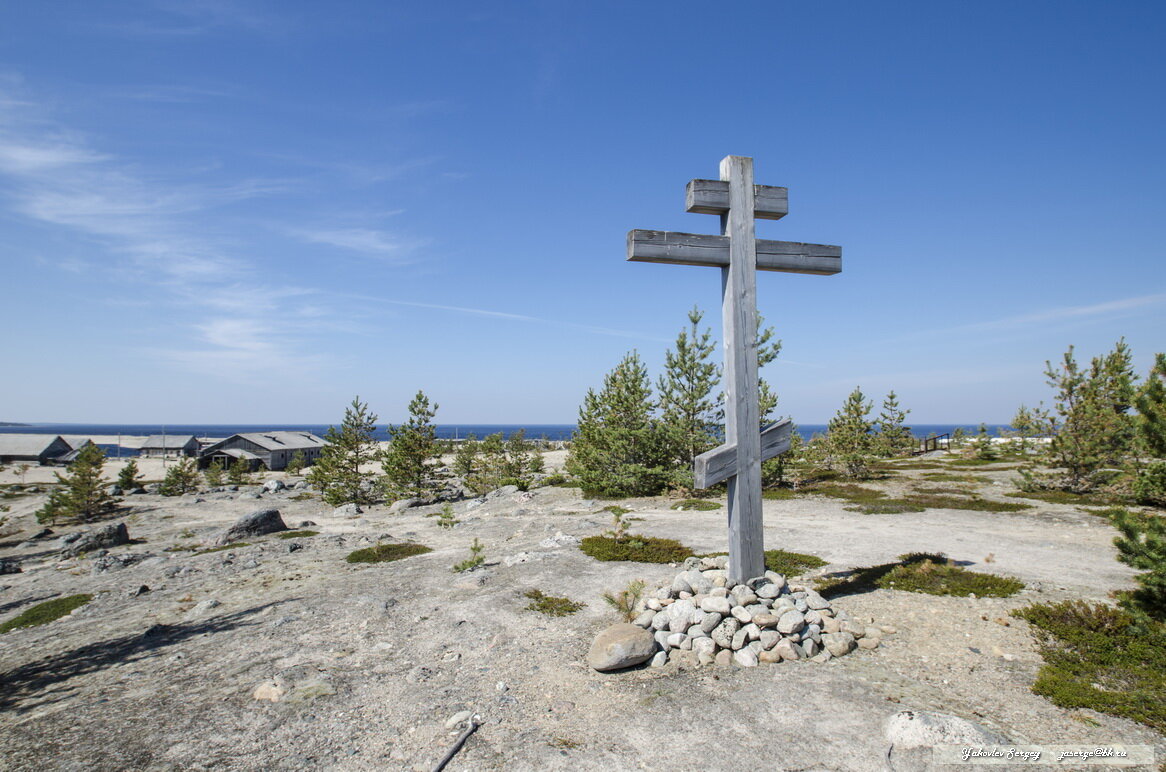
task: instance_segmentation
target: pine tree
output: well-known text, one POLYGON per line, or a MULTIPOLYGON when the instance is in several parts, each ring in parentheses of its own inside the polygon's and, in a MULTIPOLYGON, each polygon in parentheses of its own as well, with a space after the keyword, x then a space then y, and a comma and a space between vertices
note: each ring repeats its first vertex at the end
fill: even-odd
POLYGON ((359 505, 372 503, 374 497, 365 483, 372 475, 361 468, 377 459, 377 443, 373 437, 377 416, 369 412, 367 404, 362 403, 357 396, 346 410, 340 428, 330 426, 325 438, 327 443, 321 450, 320 456, 306 478, 321 494, 325 501, 334 506, 350 503, 359 505))
POLYGON ((179 496, 197 489, 198 481, 198 473, 195 461, 189 458, 184 458, 168 469, 160 488, 160 493, 165 496, 179 496))
POLYGON ((456 448, 452 465, 453 474, 466 478, 475 471, 475 460, 480 448, 480 444, 477 440, 475 435, 471 433, 456 448))
POLYGON ((675 448, 678 464, 683 469, 690 471, 695 457, 716 446, 718 442, 715 423, 718 400, 716 387, 720 379, 720 367, 711 359, 717 347, 711 341, 711 329, 700 331, 699 326, 704 314, 695 306, 687 315, 691 326, 679 332, 674 349, 665 352, 665 371, 658 380, 657 387, 660 397, 661 420, 675 448))
MULTIPOLYGON (((762 328, 763 318, 759 313, 758 320, 759 331, 757 340, 758 368, 759 372, 778 357, 782 348, 782 341, 774 339, 775 331, 774 327, 762 328)), ((778 397, 776 393, 765 379, 759 376, 758 383, 759 405, 759 415, 762 426, 770 422, 778 403, 778 397)))
POLYGON ((89 443, 81 448, 76 458, 68 467, 65 474, 55 473, 59 486, 51 491, 47 503, 36 513, 39 522, 54 522, 59 519, 82 521, 92 520, 107 514, 115 509, 120 500, 108 494, 107 485, 101 477, 105 458, 103 451, 95 444, 89 443))
POLYGON ((131 458, 119 472, 116 485, 124 491, 129 491, 140 487, 141 476, 135 459, 131 458))
POLYGON ((297 476, 301 474, 306 465, 306 460, 302 450, 296 450, 288 462, 285 468, 285 472, 289 475, 297 476))
POLYGON ((972 445, 975 458, 984 461, 989 461, 996 460, 999 454, 987 430, 986 424, 980 422, 976 437, 972 440, 972 445))
POLYGON ((588 391, 580 408, 578 424, 567 463, 567 470, 579 479, 584 495, 611 497, 654 495, 662 491, 669 482, 672 466, 666 429, 652 416, 653 406, 651 388, 647 372, 635 351, 626 355, 616 368, 605 376, 604 385, 600 392, 588 391))
POLYGON ((228 481, 233 485, 242 485, 248 483, 250 479, 251 463, 250 461, 241 457, 237 457, 227 470, 228 481))
POLYGON ((1133 404, 1135 393, 1131 353, 1123 338, 1105 357, 1094 357, 1087 372, 1077 364, 1071 345, 1058 368, 1046 362, 1046 375, 1049 385, 1056 389, 1056 400, 1054 404, 1056 433, 1049 444, 1047 464, 1065 469, 1065 477, 1059 487, 1077 491, 1088 491, 1099 483, 1098 471, 1120 465, 1131 452, 1135 438, 1135 425, 1129 411, 1133 404))
POLYGON ((904 425, 905 417, 912 411, 900 409, 896 393, 892 390, 885 396, 878 422, 879 431, 875 445, 879 454, 885 457, 896 457, 908 453, 916 444, 909 428, 904 425))
POLYGON ((1158 353, 1155 358, 1155 362, 1136 398, 1138 438, 1138 447, 1141 453, 1149 457, 1149 462, 1143 466, 1139 459, 1135 462, 1133 493, 1139 502, 1156 506, 1166 506, 1166 433, 1166 354, 1158 353))
POLYGON ((433 419, 439 406, 435 404, 431 406, 428 398, 419 390, 408 406, 409 416, 404 424, 388 427, 390 442, 382 457, 383 484, 389 495, 399 497, 419 497, 431 492, 432 485, 428 479, 430 462, 438 456, 433 419))
POLYGON ((860 478, 868 476, 873 444, 873 424, 868 417, 873 406, 873 402, 867 401, 860 388, 856 387, 844 404, 828 424, 827 434, 823 445, 828 465, 849 477, 860 478))
POLYGON ((223 484, 224 474, 224 470, 220 460, 216 459, 207 466, 203 473, 205 481, 209 487, 216 488, 223 484))
POLYGON ((1110 510, 1112 523, 1122 535, 1114 540, 1120 561, 1143 572, 1133 578, 1140 587, 1122 598, 1121 605, 1144 623, 1149 620, 1161 623, 1166 622, 1166 518, 1148 513, 1131 512, 1120 508, 1110 510))
POLYGON ((1038 434, 1043 423, 1043 412, 1040 408, 1031 409, 1022 403, 1017 410, 1010 424, 1020 441, 1019 447, 1022 454, 1027 454, 1029 446, 1028 439, 1038 434))

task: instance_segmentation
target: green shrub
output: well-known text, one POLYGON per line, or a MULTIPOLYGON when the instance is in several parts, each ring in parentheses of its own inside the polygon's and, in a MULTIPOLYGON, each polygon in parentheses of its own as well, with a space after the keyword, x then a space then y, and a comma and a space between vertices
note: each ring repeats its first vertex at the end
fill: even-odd
POLYGON ((637 579, 630 582, 626 588, 616 593, 604 592, 602 596, 605 602, 613 608, 625 622, 632 622, 637 615, 637 605, 646 587, 646 582, 641 579, 637 579))
POLYGON ((606 535, 586 537, 581 542, 580 549, 586 554, 598 560, 607 561, 630 561, 650 563, 669 563, 680 562, 693 555, 691 550, 674 540, 627 534, 620 538, 606 535))
POLYGON ((456 564, 452 568, 452 572, 459 573, 469 571, 474 569, 483 564, 485 559, 482 554, 484 550, 484 546, 480 544, 479 540, 476 537, 470 547, 471 554, 469 558, 456 564))
POLYGON ((1146 631, 1128 613, 1106 606, 1089 604, 1082 601, 1066 601, 1058 604, 1036 604, 1013 612, 1014 616, 1027 620, 1037 640, 1044 662, 1032 687, 1032 692, 1044 696, 1060 708, 1085 708, 1137 721, 1161 732, 1166 731, 1166 633, 1163 626, 1146 631))
POLYGON ((1051 489, 1047 490, 1025 490, 1007 495, 1013 498, 1022 498, 1054 503, 1076 505, 1105 505, 1114 503, 1115 499, 1111 496, 1098 493, 1079 493, 1063 490, 1051 489))
POLYGON ((196 551, 196 554, 200 555, 235 549, 250 546, 248 542, 236 542, 218 546, 196 551))
POLYGON ((410 543, 393 543, 389 544, 379 544, 375 546, 354 551, 345 558, 348 563, 375 563, 396 561, 413 556, 427 553, 433 551, 428 547, 420 544, 410 543))
POLYGON ((898 562, 856 569, 847 577, 831 577, 819 583, 818 590, 825 597, 830 598, 882 589, 892 589, 946 596, 1009 597, 1024 588, 1023 583, 1014 578, 972 572, 951 563, 942 553, 910 553, 899 556, 898 562))
POLYGON ((721 503, 702 499, 690 499, 680 500, 669 507, 674 510, 685 511, 711 511, 721 508, 721 503))
POLYGON ((859 512, 863 514, 900 514, 925 511, 926 507, 904 501, 888 500, 886 501, 845 507, 845 511, 859 512))
POLYGON ((541 479, 540 484, 544 486, 563 486, 568 482, 568 478, 564 474, 558 473, 547 475, 547 476, 541 479))
POLYGON ((1159 461, 1149 465, 1138 473, 1133 482, 1133 496, 1138 503, 1159 507, 1166 507, 1166 462, 1159 461))
MULTIPOLYGON (((765 569, 787 576, 799 576, 807 571, 827 565, 827 562, 814 555, 791 552, 779 549, 764 551, 765 569)), ((713 557, 729 554, 725 552, 713 552, 700 557, 713 557)))
POLYGON ((1166 623, 1166 518, 1157 515, 1131 512, 1115 507, 1107 512, 1108 517, 1121 535, 1114 540, 1120 561, 1143 572, 1134 577, 1139 587, 1134 591, 1124 594, 1120 602, 1123 608, 1144 627, 1150 627, 1154 623, 1166 623))
POLYGON ((532 601, 525 609, 542 613, 554 617, 560 617, 573 614, 585 607, 585 604, 572 601, 565 597, 548 596, 537 589, 531 589, 523 595, 532 601))
POLYGON ((53 621, 67 615, 76 609, 90 602, 94 596, 90 594, 77 594, 70 596, 57 598, 37 604, 24 610, 21 614, 5 622, 0 625, 0 634, 6 633, 18 629, 42 625, 53 621))
POLYGON ((307 530, 295 530, 276 533, 277 538, 283 539, 304 538, 314 536, 319 534, 319 531, 307 530))
POLYGON ((1031 505, 1019 503, 1000 502, 983 499, 976 497, 959 497, 932 495, 908 495, 902 499, 903 502, 920 506, 930 509, 956 509, 993 512, 1013 512, 1031 509, 1031 505))

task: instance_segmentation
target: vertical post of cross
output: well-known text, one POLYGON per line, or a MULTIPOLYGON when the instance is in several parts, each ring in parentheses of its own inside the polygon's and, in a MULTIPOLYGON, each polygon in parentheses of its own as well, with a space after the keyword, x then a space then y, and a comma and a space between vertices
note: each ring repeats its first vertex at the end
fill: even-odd
POLYGON ((761 447, 758 390, 756 299, 756 246, 754 216, 753 158, 727 155, 720 163, 720 179, 729 183, 729 210, 721 215, 722 235, 729 238, 729 264, 722 269, 722 316, 724 344, 724 381, 726 385, 725 420, 725 444, 736 446, 736 474, 728 479, 729 577, 730 583, 740 583, 765 573, 760 468, 761 447))

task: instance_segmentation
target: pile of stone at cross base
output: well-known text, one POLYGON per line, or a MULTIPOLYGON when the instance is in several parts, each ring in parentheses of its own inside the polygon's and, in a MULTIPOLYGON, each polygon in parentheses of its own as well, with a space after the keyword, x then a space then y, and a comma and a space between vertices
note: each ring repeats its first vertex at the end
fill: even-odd
POLYGON ((856 648, 877 649, 883 635, 893 633, 893 628, 870 627, 854 622, 844 610, 834 611, 829 602, 811 588, 788 584, 784 576, 771 571, 738 585, 728 585, 727 556, 688 558, 670 586, 660 588, 641 601, 642 610, 632 624, 615 625, 597 636, 587 660, 596 671, 619 670, 649 661, 652 667, 662 666, 672 658, 694 659, 698 665, 714 664, 753 667, 759 664, 808 659, 821 663, 849 653, 856 648))

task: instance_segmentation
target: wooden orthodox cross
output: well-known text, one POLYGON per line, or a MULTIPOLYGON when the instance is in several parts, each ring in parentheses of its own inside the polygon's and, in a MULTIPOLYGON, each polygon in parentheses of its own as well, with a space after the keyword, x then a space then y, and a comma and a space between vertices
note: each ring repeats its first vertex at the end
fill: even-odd
POLYGON ((720 181, 693 179, 686 188, 686 211, 720 215, 722 236, 713 236, 632 229, 628 235, 628 260, 722 268, 722 315, 724 350, 725 412, 725 444, 697 457, 694 466, 695 486, 702 489, 728 479, 729 581, 736 584, 765 574, 764 558, 760 463, 788 450, 792 426, 788 418, 760 430, 758 394, 756 270, 831 275, 841 271, 841 247, 755 239, 754 218, 779 220, 788 213, 787 188, 753 185, 753 158, 727 155, 720 163, 720 181))

